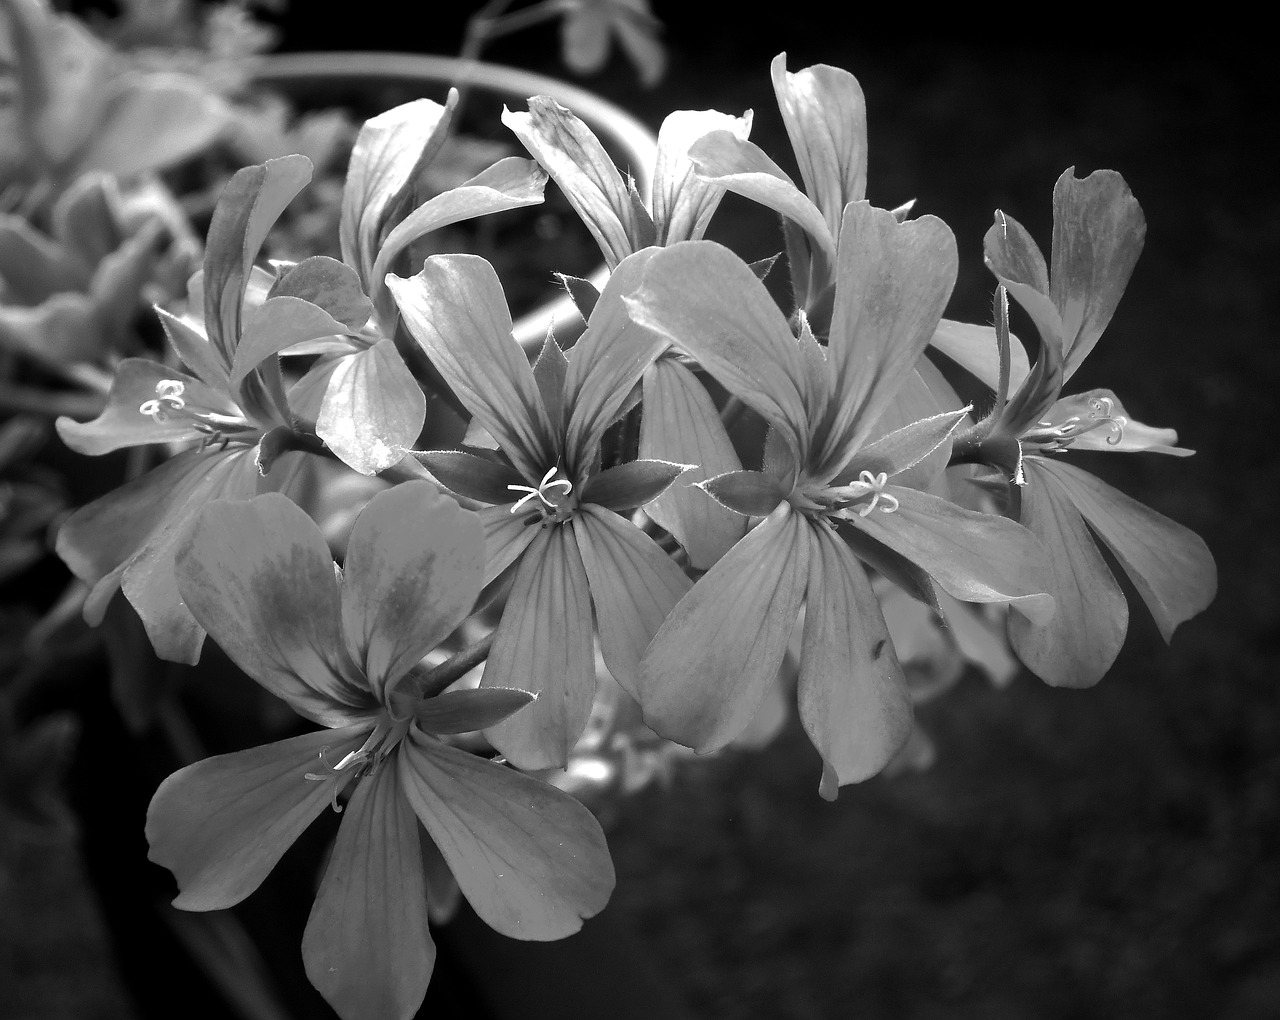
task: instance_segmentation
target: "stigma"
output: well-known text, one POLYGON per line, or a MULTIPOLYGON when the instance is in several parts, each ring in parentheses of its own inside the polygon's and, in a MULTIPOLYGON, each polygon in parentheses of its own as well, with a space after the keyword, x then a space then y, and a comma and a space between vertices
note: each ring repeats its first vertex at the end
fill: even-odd
POLYGON ((535 499, 542 505, 532 508, 536 511, 534 523, 548 516, 547 512, 557 520, 563 519, 563 514, 568 508, 565 502, 572 492, 572 483, 566 478, 555 478, 559 466, 552 466, 544 474, 536 487, 525 485, 512 484, 507 486, 508 490, 525 494, 512 505, 509 512, 513 515, 535 499))
POLYGON ((230 440, 241 433, 257 430, 242 418, 226 414, 190 403, 186 393, 186 383, 178 379, 163 379, 155 384, 155 396, 141 403, 138 408, 139 414, 150 418, 158 425, 179 421, 206 435, 203 445, 220 442, 224 448, 230 440))
POLYGON ((885 513, 894 513, 900 508, 898 498, 884 490, 888 482, 887 472, 882 472, 875 474, 868 470, 862 470, 857 481, 844 486, 835 487, 829 490, 827 495, 835 498, 834 509, 839 516, 849 517, 851 513, 861 518, 867 518, 876 508, 885 513))
POLYGON ((1040 421, 1022 437, 1023 441, 1034 444, 1049 453, 1059 453, 1069 448, 1081 436, 1102 428, 1109 429, 1111 433, 1105 440, 1108 445, 1117 446, 1121 443, 1128 420, 1124 415, 1116 414, 1113 400, 1105 395, 1088 399, 1088 413, 1073 415, 1058 423, 1046 420, 1040 421))

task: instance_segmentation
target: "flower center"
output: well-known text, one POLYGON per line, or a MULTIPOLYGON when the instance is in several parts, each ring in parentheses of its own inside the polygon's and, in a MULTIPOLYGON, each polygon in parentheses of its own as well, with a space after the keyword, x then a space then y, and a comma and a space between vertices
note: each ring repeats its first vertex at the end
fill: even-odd
POLYGON ((838 516, 849 518, 853 513, 863 519, 877 509, 884 513, 894 513, 900 508, 898 498, 884 491, 888 480, 886 471, 874 475, 868 470, 862 470, 856 482, 827 490, 827 495, 833 498, 832 511, 838 516))
POLYGON ((158 424, 164 424, 176 421, 184 421, 205 435, 202 447, 219 442, 223 448, 231 441, 250 433, 256 436, 259 430, 242 418, 233 416, 191 402, 187 399, 185 382, 175 379, 162 379, 156 385, 154 398, 145 401, 138 406, 139 413, 150 418, 158 424))
MULTIPOLYGON (((400 720, 387 715, 382 718, 370 733, 360 748, 347 754, 334 764, 329 761, 330 748, 327 744, 321 748, 318 757, 323 767, 321 771, 304 773, 304 778, 310 781, 355 780, 376 771, 384 760, 399 744, 407 733, 412 721, 412 716, 400 720)), ((333 784, 332 793, 332 804, 336 813, 342 810, 337 801, 338 795, 346 785, 345 781, 333 784)))
POLYGON ((509 508, 513 515, 532 502, 534 513, 525 519, 526 524, 541 523, 544 527, 551 523, 559 523, 569 519, 577 507, 577 500, 572 497, 572 484, 569 479, 557 476, 558 466, 551 466, 543 476, 536 487, 516 484, 506 486, 510 491, 526 493, 509 508))
POLYGON ((1081 436, 1100 428, 1108 428, 1113 433, 1106 438, 1107 445, 1116 446, 1123 440, 1124 429, 1128 424, 1127 417, 1114 413, 1114 402, 1108 397, 1095 397, 1090 399, 1088 413, 1084 415, 1073 415, 1058 424, 1048 421, 1041 421, 1022 436, 1023 441, 1040 447, 1044 452, 1055 453, 1065 451, 1081 436))

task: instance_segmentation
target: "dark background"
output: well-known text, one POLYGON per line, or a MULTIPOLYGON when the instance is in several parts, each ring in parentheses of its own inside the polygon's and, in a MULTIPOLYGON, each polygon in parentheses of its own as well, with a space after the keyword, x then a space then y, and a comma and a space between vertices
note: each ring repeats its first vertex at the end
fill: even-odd
MULTIPOLYGON (((1135 596, 1128 642, 1112 673, 1093 691, 1054 691, 1027 675, 1000 692, 973 678, 919 716, 940 750, 931 772, 846 788, 835 805, 817 798, 818 758, 794 722, 770 749, 686 765, 670 790, 650 789, 623 805, 610 832, 619 885, 604 918, 588 924, 585 936, 669 986, 694 1016, 721 1018, 934 1018, 1205 1017, 1245 1020, 1280 1016, 1280 708, 1276 693, 1280 606, 1275 504, 1280 477, 1274 443, 1280 218, 1273 150, 1278 92, 1257 42, 1206 25, 1120 23, 1104 11, 1051 14, 1062 23, 996 20, 983 8, 939 22, 902 7, 849 24, 782 7, 766 17, 749 15, 745 4, 658 4, 671 61, 663 84, 646 92, 619 57, 590 84, 655 127, 677 108, 755 109, 754 139, 785 167, 794 168, 768 78, 769 59, 785 48, 793 70, 821 61, 852 70, 865 90, 870 119, 870 199, 888 207, 915 196, 918 212, 939 214, 957 233, 962 268, 948 316, 986 322, 992 283, 981 262, 981 240, 996 207, 1015 215, 1048 250, 1053 182, 1066 167, 1119 169, 1147 213, 1147 247, 1109 330, 1076 379, 1080 388, 1111 387, 1140 421, 1177 428, 1194 459, 1086 455, 1076 461, 1205 537, 1220 566, 1218 601, 1165 646, 1135 596)), ((368 2, 339 9, 297 3, 283 21, 285 48, 457 50, 463 18, 428 6, 368 2)), ((711 232, 754 259, 780 248, 769 217, 730 197, 711 232)), ((491 58, 560 75, 554 30, 494 45, 491 58)), ((591 981, 567 956, 543 957, 570 985, 591 981)), ((480 979, 501 985, 507 961, 478 964, 480 979)))

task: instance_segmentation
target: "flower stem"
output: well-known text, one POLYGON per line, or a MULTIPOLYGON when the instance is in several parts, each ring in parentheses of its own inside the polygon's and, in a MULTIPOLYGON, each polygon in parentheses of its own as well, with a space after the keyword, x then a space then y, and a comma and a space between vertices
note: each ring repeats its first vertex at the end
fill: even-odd
POLYGON ((445 661, 428 669, 420 675, 417 681, 421 698, 433 697, 441 693, 454 682, 487 658, 493 645, 495 632, 491 631, 488 635, 457 653, 445 661))

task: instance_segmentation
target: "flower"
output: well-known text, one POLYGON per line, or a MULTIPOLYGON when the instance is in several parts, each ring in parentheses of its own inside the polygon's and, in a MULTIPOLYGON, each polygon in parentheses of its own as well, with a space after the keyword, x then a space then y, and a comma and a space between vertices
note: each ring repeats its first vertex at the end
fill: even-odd
POLYGON ((1140 253, 1146 228, 1141 209, 1120 174, 1105 169, 1077 179, 1072 168, 1055 185, 1051 270, 1025 228, 1000 211, 985 239, 986 262, 1001 284, 1028 313, 1039 331, 1039 357, 1027 371, 1009 356, 1013 344, 1004 330, 1001 349, 1004 374, 978 373, 998 394, 991 414, 960 440, 967 459, 998 466, 1015 485, 1011 513, 1041 539, 1049 554, 1057 613, 1048 621, 1010 618, 1009 635, 1015 652, 1026 665, 1052 685, 1083 687, 1098 682, 1117 656, 1127 631, 1128 607, 1122 591, 1098 549, 1094 536, 1113 554, 1146 603, 1167 642, 1179 624, 1207 607, 1216 592, 1216 566, 1204 542, 1187 528, 1150 509, 1065 460, 1062 455, 1079 451, 1150 452, 1189 457, 1192 451, 1177 447, 1176 431, 1135 422, 1113 392, 1101 388, 1063 397, 1064 387, 1108 326, 1140 253))
POLYGON ((540 694, 537 703, 485 734, 498 749, 522 768, 563 767, 590 714, 596 684, 592 607, 605 663, 624 689, 650 637, 690 584, 682 571, 650 537, 616 512, 641 506, 665 489, 685 468, 681 465, 642 459, 601 470, 600 441, 644 371, 668 342, 632 324, 620 297, 636 284, 652 248, 626 258, 614 271, 590 317, 587 329, 567 357, 550 337, 533 369, 512 335, 512 324, 498 276, 485 260, 471 255, 432 256, 414 279, 387 278, 408 329, 478 424, 491 436, 506 459, 462 451, 427 451, 418 457, 435 478, 460 495, 488 504, 480 513, 486 527, 486 584, 515 563, 514 578, 481 682, 487 686, 527 686, 540 694))
POLYGON ((567 66, 577 74, 590 74, 599 71, 608 59, 612 36, 616 36, 622 48, 635 67, 645 87, 655 86, 665 71, 666 55, 657 37, 662 25, 652 14, 649 0, 570 0, 563 5, 564 17, 562 24, 562 58, 567 66))
MULTIPOLYGON (((143 358, 122 361, 103 412, 87 424, 63 417, 56 422, 60 437, 75 451, 93 456, 144 444, 197 442, 159 466, 78 510, 65 521, 57 536, 57 552, 77 576, 92 586, 85 605, 85 619, 100 624, 109 601, 121 587, 143 621, 158 656, 176 661, 195 662, 205 634, 183 603, 173 580, 173 557, 195 513, 212 498, 247 498, 276 479, 266 478, 273 452, 263 437, 294 427, 277 360, 237 366, 240 347, 258 347, 261 334, 285 327, 262 308, 246 309, 245 292, 256 272, 252 267, 268 228, 311 177, 311 163, 293 155, 239 170, 228 184, 216 208, 208 238, 202 278, 193 289, 202 297, 207 336, 175 316, 159 311, 170 345, 191 373, 143 358)), ((295 339, 328 335, 343 328, 326 309, 295 297, 297 318, 287 325, 295 339)))
POLYGON ((476 913, 497 930, 515 938, 549 940, 570 934, 605 905, 615 880, 603 833, 591 813, 569 795, 493 761, 462 751, 441 736, 481 728, 525 707, 533 696, 515 689, 456 690, 424 698, 415 685, 413 667, 469 614, 482 581, 483 537, 480 521, 426 482, 409 482, 375 496, 354 523, 344 569, 337 571, 320 531, 300 508, 277 493, 242 502, 214 501, 199 515, 177 565, 180 590, 197 618, 239 667, 323 730, 188 765, 162 782, 149 807, 146 827, 151 859, 173 871, 180 889, 174 905, 189 910, 222 910, 253 892, 305 828, 343 793, 350 796, 304 935, 302 949, 308 977, 344 1020, 408 1020, 422 1003, 433 965, 421 829, 440 853, 476 913))
POLYGON ((889 212, 855 201, 843 213, 830 338, 825 351, 806 328, 797 342, 785 318, 751 270, 731 252, 710 242, 692 242, 657 251, 648 262, 641 287, 626 301, 634 318, 698 359, 708 372, 767 420, 771 428, 763 471, 738 471, 703 483, 707 492, 741 514, 764 518, 682 598, 654 637, 638 669, 635 695, 655 732, 704 752, 724 746, 747 725, 779 668, 803 603, 805 610, 798 697, 801 721, 824 761, 820 793, 834 799, 838 786, 863 779, 882 769, 911 731, 911 704, 907 685, 862 560, 937 608, 934 584, 962 601, 1006 603, 1039 619, 1051 608, 1041 578, 1041 552, 1033 535, 1010 521, 961 508, 915 487, 926 483, 946 464, 950 437, 968 409, 934 415, 869 442, 933 333, 957 272, 955 242, 947 226, 933 216, 903 223, 889 212))

